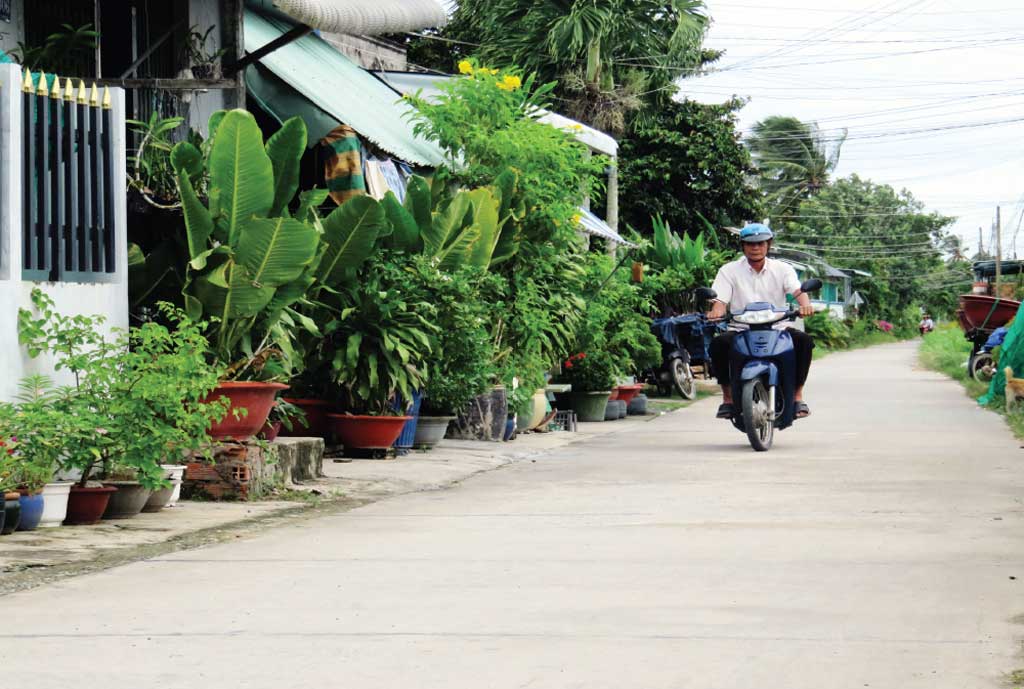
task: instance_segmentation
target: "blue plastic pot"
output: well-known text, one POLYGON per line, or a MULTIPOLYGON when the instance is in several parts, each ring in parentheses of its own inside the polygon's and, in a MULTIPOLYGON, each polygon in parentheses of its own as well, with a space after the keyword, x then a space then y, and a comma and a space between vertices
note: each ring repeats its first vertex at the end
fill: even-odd
MULTIPOLYGON (((418 391, 414 391, 412 397, 412 405, 405 413, 412 418, 404 424, 402 431, 398 438, 395 442, 394 447, 399 450, 408 450, 414 448, 417 424, 422 400, 422 394, 418 391)), ((405 409, 400 398, 395 403, 394 408, 399 411, 405 409)))
POLYGON ((34 495, 21 495, 20 500, 20 508, 21 514, 17 530, 22 531, 28 531, 36 529, 40 523, 43 512, 44 504, 44 499, 42 493, 34 495))
POLYGON ((507 418, 503 439, 505 441, 511 441, 514 437, 516 433, 516 416, 511 416, 507 418))

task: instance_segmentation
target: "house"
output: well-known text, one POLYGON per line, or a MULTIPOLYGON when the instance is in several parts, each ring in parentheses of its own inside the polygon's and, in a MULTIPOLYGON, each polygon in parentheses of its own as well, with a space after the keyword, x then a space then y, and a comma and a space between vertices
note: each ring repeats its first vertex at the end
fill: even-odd
POLYGON ((801 281, 814 277, 821 279, 823 284, 822 288, 811 303, 824 305, 836 317, 842 319, 852 314, 864 304, 862 296, 855 291, 853 283, 855 278, 871 278, 870 274, 860 270, 838 268, 829 264, 817 255, 805 251, 786 248, 773 247, 771 256, 794 267, 801 281))
MULTIPOLYGON (((68 315, 101 313, 111 328, 128 327, 128 251, 131 226, 125 184, 129 153, 139 144, 126 129, 127 119, 147 120, 154 111, 163 117, 182 116, 189 127, 203 132, 210 114, 221 109, 247 106, 250 77, 261 70, 273 74, 275 65, 295 68, 295 61, 277 52, 287 48, 303 53, 311 43, 325 44, 315 30, 341 36, 409 31, 441 25, 447 20, 443 7, 433 0, 103 0, 54 1, 0 0, 0 51, 18 54, 19 44, 42 49, 55 31, 62 34, 62 49, 47 56, 47 62, 27 76, 19 64, 0 63, 0 221, 0 401, 15 397, 18 381, 29 372, 54 373, 48 360, 27 360, 17 342, 17 309, 28 306, 31 290, 39 286, 55 300, 58 310, 68 315), (99 40, 83 39, 73 30, 91 26, 99 31, 99 40)), ((330 125, 359 124, 382 150, 419 165, 436 165, 441 156, 437 148, 415 138, 396 103, 397 93, 355 65, 331 76, 330 83, 310 81, 310 72, 290 74, 305 98, 317 90, 331 93, 330 103, 310 101, 330 125), (342 101, 363 105, 354 109, 342 101)))

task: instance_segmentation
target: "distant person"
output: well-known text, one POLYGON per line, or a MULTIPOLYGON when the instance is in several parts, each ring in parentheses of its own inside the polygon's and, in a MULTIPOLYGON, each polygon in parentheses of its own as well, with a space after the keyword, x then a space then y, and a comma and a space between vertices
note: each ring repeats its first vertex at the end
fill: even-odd
POLYGON ((925 313, 923 317, 919 324, 919 330, 922 336, 933 331, 935 327, 934 321, 929 314, 925 313))

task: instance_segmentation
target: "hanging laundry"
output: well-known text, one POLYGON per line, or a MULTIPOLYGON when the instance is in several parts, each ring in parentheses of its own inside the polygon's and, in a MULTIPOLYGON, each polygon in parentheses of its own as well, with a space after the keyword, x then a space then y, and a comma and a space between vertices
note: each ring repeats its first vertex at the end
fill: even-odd
POLYGON ((360 153, 361 145, 356 132, 348 125, 339 125, 320 140, 320 144, 328 148, 328 156, 325 161, 325 180, 331 197, 338 206, 354 196, 365 194, 367 190, 360 153))
POLYGON ((390 188, 381 168, 381 162, 374 159, 368 159, 364 161, 364 173, 367 193, 372 197, 378 200, 382 200, 390 188))
POLYGON ((381 160, 379 164, 381 172, 391 191, 394 192, 399 201, 404 203, 406 192, 406 184, 392 159, 381 160))

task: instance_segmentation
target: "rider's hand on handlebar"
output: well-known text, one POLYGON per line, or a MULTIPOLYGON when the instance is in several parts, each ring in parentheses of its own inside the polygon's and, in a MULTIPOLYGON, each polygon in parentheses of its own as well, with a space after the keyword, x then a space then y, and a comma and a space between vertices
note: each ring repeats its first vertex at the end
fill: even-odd
POLYGON ((721 320, 726 315, 727 305, 719 301, 713 301, 710 310, 706 314, 706 318, 710 321, 714 321, 721 320))
POLYGON ((814 306, 811 304, 799 305, 799 313, 800 317, 806 318, 814 315, 815 313, 814 306))

